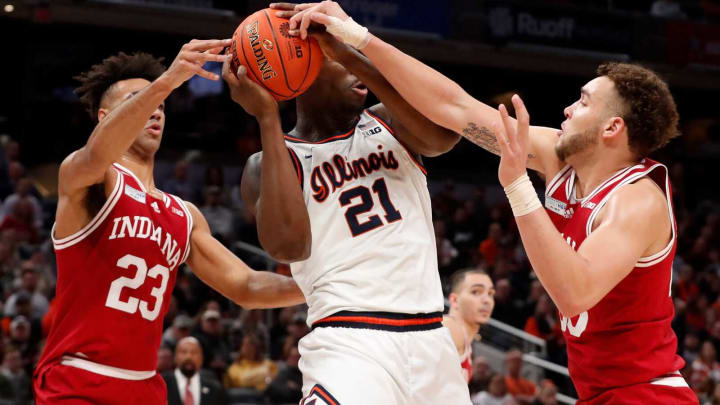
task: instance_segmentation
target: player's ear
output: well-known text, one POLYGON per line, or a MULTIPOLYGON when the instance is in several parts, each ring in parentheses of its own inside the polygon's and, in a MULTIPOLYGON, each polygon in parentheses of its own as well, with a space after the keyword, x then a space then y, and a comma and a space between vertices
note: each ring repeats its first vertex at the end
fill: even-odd
POLYGON ((624 119, 618 116, 613 116, 608 119, 604 124, 603 133, 603 137, 614 137, 622 133, 626 129, 626 125, 624 119))
POLYGON ((459 298, 457 294, 452 292, 451 292, 448 297, 451 307, 453 304, 457 304, 459 298))
POLYGON ((99 110, 98 108, 97 116, 98 122, 102 121, 109 113, 109 110, 104 108, 100 108, 99 110))

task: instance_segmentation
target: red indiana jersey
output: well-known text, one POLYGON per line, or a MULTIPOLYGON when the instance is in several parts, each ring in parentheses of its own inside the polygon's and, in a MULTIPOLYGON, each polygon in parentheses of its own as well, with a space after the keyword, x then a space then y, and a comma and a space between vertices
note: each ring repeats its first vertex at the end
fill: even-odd
POLYGON ((672 194, 667 169, 664 165, 645 158, 638 164, 619 171, 582 199, 576 199, 576 172, 567 165, 547 186, 545 207, 552 221, 569 245, 576 251, 592 231, 593 222, 604 205, 617 190, 644 177, 652 179, 665 192, 672 229, 672 238, 663 250, 651 256, 641 258, 630 273, 592 308, 570 319, 560 315, 562 329, 567 345, 570 375, 581 400, 591 400, 607 390, 644 383, 674 387, 688 387, 678 372, 684 365, 684 361, 676 354, 677 338, 670 326, 674 315, 674 307, 670 295, 672 263, 676 247, 676 228, 671 199, 672 194))
POLYGON ((57 259, 58 277, 56 291, 56 314, 37 370, 58 362, 106 375, 130 379, 152 376, 157 365, 157 352, 161 342, 163 320, 169 305, 178 267, 188 256, 192 218, 182 199, 163 193, 161 200, 151 196, 134 174, 116 163, 113 168, 118 172, 116 184, 103 207, 83 229, 70 236, 58 240, 52 236, 57 259))

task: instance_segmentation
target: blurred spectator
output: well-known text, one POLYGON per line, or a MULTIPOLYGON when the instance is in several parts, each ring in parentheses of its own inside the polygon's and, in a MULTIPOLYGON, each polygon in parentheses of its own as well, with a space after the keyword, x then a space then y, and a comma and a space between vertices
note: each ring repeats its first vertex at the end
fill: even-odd
POLYGON ((302 398, 302 375, 298 367, 300 356, 299 351, 297 347, 291 348, 285 361, 285 366, 281 368, 278 374, 272 381, 266 390, 266 396, 273 404, 290 403, 298 403, 302 398))
POLYGON ((38 275, 32 262, 27 261, 23 262, 20 277, 20 289, 9 297, 4 308, 5 315, 10 317, 15 316, 18 312, 16 306, 16 302, 19 296, 24 293, 29 296, 31 308, 31 315, 32 319, 41 319, 48 309, 49 303, 46 297, 38 290, 38 275))
POLYGON ((500 243, 502 236, 502 228, 500 224, 495 222, 490 225, 488 231, 488 237, 482 241, 478 248, 479 252, 482 256, 484 261, 488 267, 494 267, 498 255, 500 243))
POLYGON ((505 380, 502 375, 497 374, 492 376, 487 391, 480 392, 471 398, 473 405, 516 405, 517 403, 514 399, 508 392, 505 384, 505 380))
POLYGON ((206 189, 205 198, 205 203, 200 209, 209 224, 212 234, 227 246, 233 239, 233 215, 231 210, 223 205, 222 200, 222 192, 220 188, 216 186, 210 186, 206 189))
POLYGON ((0 210, 0 218, 4 218, 4 216, 15 211, 15 207, 21 200, 26 199, 32 207, 34 220, 33 224, 37 231, 41 230, 43 223, 43 215, 41 202, 31 193, 33 186, 32 182, 28 177, 24 177, 19 180, 15 192, 8 196, 4 201, 2 207, 0 210))
POLYGON ((473 395, 479 392, 488 390, 489 383, 493 373, 487 360, 484 356, 478 355, 473 358, 472 367, 473 367, 471 380, 469 383, 470 394, 473 395))
POLYGON ((266 358, 265 348, 260 337, 254 334, 247 334, 243 339, 241 350, 233 364, 232 364, 223 378, 223 384, 228 388, 250 388, 263 392, 275 376, 279 373, 276 364, 272 361, 266 358))
POLYGON ((167 328, 163 334, 162 341, 162 345, 169 347, 170 349, 174 349, 178 341, 183 338, 189 336, 194 324, 193 320, 185 314, 178 314, 175 318, 171 327, 167 328))
POLYGON ((518 350, 511 350, 506 353, 505 362, 506 373, 504 381, 508 392, 521 404, 530 404, 535 400, 538 390, 536 384, 526 379, 521 376, 522 366, 522 353, 518 350))
POLYGON ((230 350, 228 345, 224 339, 224 329, 220 319, 220 313, 215 309, 206 309, 201 318, 201 330, 192 335, 198 339, 202 346, 204 358, 204 367, 212 370, 221 375, 226 369, 230 360, 230 350))
POLYGON ((172 371, 175 367, 173 356, 173 350, 166 346, 161 345, 158 351, 158 364, 156 370, 158 374, 162 374, 169 371, 172 371))
POLYGON ((553 383, 549 382, 544 382, 541 387, 538 396, 532 405, 558 405, 558 400, 557 402, 556 396, 558 392, 557 387, 553 383))
POLYGON ((446 237, 446 227, 444 222, 437 220, 434 223, 434 227, 436 242, 436 246, 438 257, 438 265, 441 273, 446 273, 452 270, 455 266, 453 265, 455 260, 459 254, 458 250, 453 245, 446 237))
POLYGON ((536 303, 535 313, 526 320, 524 331, 545 340, 548 340, 557 336, 561 335, 560 327, 555 308, 550 298, 547 294, 542 294, 536 303))
POLYGON ((187 161, 183 160, 179 160, 175 165, 173 175, 174 176, 170 178, 160 187, 166 192, 177 196, 186 201, 196 201, 198 197, 196 187, 189 181, 187 174, 188 167, 189 165, 187 161))
POLYGON ((512 295, 512 291, 510 281, 506 278, 501 278, 496 281, 495 286, 495 302, 496 304, 493 313, 493 318, 516 327, 522 328, 524 325, 525 319, 522 318, 522 309, 524 305, 522 301, 516 300, 512 295))
POLYGON ((35 226, 35 214, 33 206, 28 197, 18 199, 13 208, 0 222, 0 231, 11 230, 15 231, 17 236, 17 240, 22 242, 39 243, 39 235, 38 230, 35 226))
POLYGON ((35 345, 32 344, 31 337, 31 326, 29 321, 25 316, 19 315, 10 322, 8 343, 16 348, 20 352, 22 360, 22 366, 29 374, 32 368, 32 363, 35 359, 37 352, 35 345))
MULTIPOLYGON (((11 346, 6 350, 0 370, 1 375, 11 384, 13 396, 19 403, 24 403, 31 398, 31 380, 27 373, 23 367, 22 353, 16 348, 11 346)), ((2 389, 2 381, 0 381, 0 392, 2 389)))
POLYGON ((691 366, 699 356, 699 352, 700 342, 698 336, 694 333, 687 333, 683 341, 683 347, 682 356, 686 363, 691 366))
POLYGON ((199 341, 193 337, 185 337, 179 341, 176 348, 175 359, 176 368, 171 372, 166 372, 163 377, 167 385, 168 399, 168 405, 222 405, 226 404, 224 388, 217 381, 200 372, 203 361, 203 354, 199 341))
POLYGON ((707 377, 716 384, 720 382, 720 364, 717 360, 717 353, 713 344, 709 341, 705 341, 702 345, 700 355, 692 364, 693 377, 697 375, 707 377))

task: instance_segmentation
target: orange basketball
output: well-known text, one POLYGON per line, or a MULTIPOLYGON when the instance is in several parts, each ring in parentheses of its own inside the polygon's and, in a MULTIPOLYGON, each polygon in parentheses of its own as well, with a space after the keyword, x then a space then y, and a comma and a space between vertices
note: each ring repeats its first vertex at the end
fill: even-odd
POLYGON ((233 36, 231 48, 232 55, 231 66, 235 73, 241 63, 247 68, 249 78, 267 89, 276 100, 286 100, 294 98, 306 91, 318 76, 323 60, 323 55, 320 47, 314 38, 303 39, 289 35, 289 23, 287 19, 280 18, 275 15, 276 11, 268 8, 256 12, 245 19, 236 30, 233 36))

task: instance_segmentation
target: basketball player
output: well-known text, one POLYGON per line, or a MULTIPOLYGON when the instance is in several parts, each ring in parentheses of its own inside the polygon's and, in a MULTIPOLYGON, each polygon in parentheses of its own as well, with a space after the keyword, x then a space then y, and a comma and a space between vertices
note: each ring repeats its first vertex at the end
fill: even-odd
POLYGON ((263 151, 249 158, 242 178, 242 193, 247 206, 255 209, 261 243, 274 257, 291 263, 292 275, 308 298, 308 323, 314 329, 300 341, 304 405, 417 404, 470 404, 469 392, 458 365, 459 359, 448 331, 442 325, 443 298, 440 284, 426 173, 419 156, 435 156, 450 150, 460 137, 430 122, 407 104, 361 55, 325 34, 317 36, 325 53, 333 59, 325 60, 317 80, 297 101, 297 125, 286 137, 282 134, 275 101, 267 93, 260 98, 245 89, 258 86, 249 81, 242 66, 237 79, 225 63, 224 76, 235 100, 259 120, 263 151), (309 214, 310 225, 301 233, 284 232, 285 224, 294 224, 309 214), (363 109, 369 88, 383 103, 363 109), (292 178, 297 184, 290 188, 279 183, 281 178, 292 178), (301 198, 302 206, 285 203, 301 198))
POLYGON ((492 152, 502 154, 499 175, 513 209, 528 257, 537 275, 561 312, 561 327, 567 342, 570 373, 582 404, 697 404, 697 399, 678 372, 685 362, 676 354, 677 340, 670 326, 674 310, 670 293, 671 267, 676 245, 676 229, 671 200, 671 190, 666 167, 645 157, 677 135, 678 113, 667 85, 651 71, 633 64, 601 64, 597 77, 581 88, 580 99, 566 108, 562 131, 528 126, 529 116, 518 96, 512 99, 520 121, 510 119, 504 106, 499 107, 503 125, 498 124, 498 111, 473 99, 451 80, 378 39, 351 20, 334 1, 297 6, 301 13, 293 17, 290 29, 299 23, 302 36, 311 20, 327 25, 329 31, 362 50, 408 102, 434 122, 464 135, 492 152), (546 212, 542 207, 527 177, 526 166, 539 171, 546 177, 546 212))
POLYGON ((460 356, 461 367, 466 380, 469 384, 472 376, 472 344, 481 326, 487 323, 491 316, 494 305, 494 285, 488 274, 482 270, 476 269, 465 269, 454 272, 450 279, 450 292, 449 296, 450 306, 449 313, 443 319, 443 325, 450 331, 453 341, 460 356))
POLYGON ((303 301, 302 293, 291 279, 268 272, 254 272, 212 237, 207 223, 196 206, 156 189, 153 178, 154 156, 160 145, 165 121, 164 99, 176 88, 196 74, 216 81, 219 77, 200 68, 206 61, 224 61, 226 56, 217 55, 230 40, 194 40, 184 46, 166 72, 158 60, 147 54, 121 54, 109 58, 79 77, 82 85, 77 92, 97 124, 86 145, 68 156, 61 164, 59 175, 59 200, 52 235, 58 266, 56 313, 44 351, 34 375, 34 386, 37 404, 165 404, 167 400, 165 383, 155 372, 164 316, 168 308, 179 265, 186 261, 197 276, 238 304, 248 307, 264 307, 296 304, 303 301))

